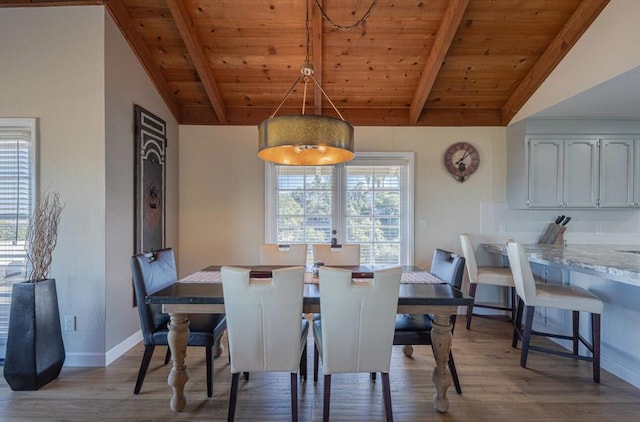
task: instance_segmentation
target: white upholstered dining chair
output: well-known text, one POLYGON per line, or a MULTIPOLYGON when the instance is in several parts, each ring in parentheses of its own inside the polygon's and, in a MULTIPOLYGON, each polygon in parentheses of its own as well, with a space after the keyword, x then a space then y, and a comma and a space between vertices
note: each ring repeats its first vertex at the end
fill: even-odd
POLYGON ((281 265, 302 266, 306 265, 307 257, 307 244, 281 244, 268 243, 260 245, 260 259, 259 261, 261 265, 281 265))
POLYGON ((522 339, 522 347, 520 365, 525 368, 529 350, 538 351, 576 359, 590 361, 593 365, 593 382, 600 383, 600 338, 601 316, 604 306, 602 300, 590 292, 577 286, 568 285, 536 283, 533 276, 528 258, 522 244, 509 239, 506 244, 511 267, 513 274, 519 302, 514 329, 512 347, 517 348, 518 339, 522 339), (559 334, 539 332, 532 329, 534 312, 536 307, 545 307, 571 311, 573 324, 571 336, 559 334), (560 351, 555 349, 531 345, 531 339, 533 335, 545 336, 567 340, 571 340, 573 348, 572 353, 560 351), (590 344, 579 332, 579 312, 589 313, 591 317, 591 333, 592 339, 590 344), (581 343, 591 352, 591 356, 579 354, 579 343, 581 343), (521 326, 523 313, 526 313, 524 327, 521 326))
POLYGON ((385 412, 387 421, 393 421, 389 375, 401 274, 401 269, 397 267, 375 271, 374 278, 364 282, 353 281, 351 271, 342 269, 322 267, 319 271, 321 319, 313 321, 314 346, 314 381, 317 381, 319 360, 321 358, 324 376, 323 421, 329 421, 330 406, 331 376, 335 373, 372 373, 381 372, 385 412))
POLYGON ((462 250, 466 263, 466 267, 469 279, 469 295, 474 298, 474 303, 467 308, 467 313, 466 328, 470 329, 472 317, 477 316, 488 318, 501 318, 500 316, 477 314, 473 313, 474 308, 485 308, 503 311, 508 311, 510 315, 506 316, 506 321, 511 322, 515 319, 516 306, 515 287, 512 273, 509 267, 484 266, 478 267, 473 243, 469 234, 462 234, 460 238, 462 250), (475 298, 478 285, 491 285, 508 288, 509 294, 510 305, 504 306, 476 303, 475 298))
POLYGON ((250 270, 226 266, 221 269, 227 326, 232 382, 230 396, 228 420, 233 422, 235 414, 239 377, 240 372, 290 372, 292 421, 297 421, 298 416, 297 395, 297 374, 299 366, 302 377, 306 380, 306 342, 309 324, 307 320, 301 318, 303 300, 304 267, 291 267, 272 271, 272 279, 250 279, 250 270))
POLYGON ((314 262, 321 261, 327 266, 356 266, 360 265, 360 244, 354 244, 332 245, 330 244, 315 244, 312 246, 313 250, 313 258, 314 262))

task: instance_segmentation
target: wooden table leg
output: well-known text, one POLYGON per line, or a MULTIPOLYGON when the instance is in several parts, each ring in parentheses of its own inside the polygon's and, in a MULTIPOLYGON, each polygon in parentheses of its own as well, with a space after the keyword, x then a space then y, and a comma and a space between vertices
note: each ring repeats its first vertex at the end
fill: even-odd
POLYGON ((433 398, 433 403, 436 410, 443 413, 448 411, 449 405, 449 401, 447 397, 447 389, 451 386, 452 382, 447 366, 452 340, 452 336, 450 320, 451 313, 440 309, 435 315, 435 320, 432 325, 431 336, 433 347, 433 351, 436 364, 432 374, 432 380, 437 388, 433 398))
POLYGON ((187 345, 189 334, 189 322, 187 314, 179 313, 170 313, 170 322, 168 326, 169 331, 168 336, 168 342, 171 352, 173 365, 168 378, 168 383, 171 388, 173 393, 170 402, 170 408, 174 411, 179 412, 183 410, 187 401, 184 391, 184 387, 189 378, 189 374, 185 362, 187 345))

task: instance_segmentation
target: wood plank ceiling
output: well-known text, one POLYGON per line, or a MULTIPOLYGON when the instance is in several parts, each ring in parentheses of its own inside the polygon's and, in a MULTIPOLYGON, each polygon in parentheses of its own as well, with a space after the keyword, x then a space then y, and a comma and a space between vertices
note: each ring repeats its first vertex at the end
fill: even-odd
MULTIPOLYGON (((181 124, 230 125, 256 125, 274 112, 299 74, 306 52, 306 1, 309 8, 310 60, 325 91, 345 118, 354 125, 385 126, 499 126, 507 124, 571 48, 610 0, 378 0, 366 21, 354 30, 340 31, 320 13, 319 4, 336 25, 351 25, 368 10, 372 0, 110 0, 98 1, 0 0, 0 6, 105 4, 176 118, 181 124)), ((336 113, 318 89, 309 89, 306 110, 336 117, 336 113)), ((298 84, 277 115, 301 113, 303 84, 298 84)))

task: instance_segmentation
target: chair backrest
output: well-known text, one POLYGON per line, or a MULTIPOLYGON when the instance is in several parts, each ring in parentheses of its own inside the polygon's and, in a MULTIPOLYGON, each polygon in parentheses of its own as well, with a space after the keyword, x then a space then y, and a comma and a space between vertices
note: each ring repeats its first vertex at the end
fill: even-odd
POLYGON ((158 291, 176 282, 177 276, 174 254, 172 248, 168 248, 149 253, 132 256, 130 260, 135 294, 140 322, 145 345, 153 344, 152 335, 157 329, 163 327, 169 320, 169 316, 162 312, 161 305, 151 305, 145 304, 145 297, 158 291))
POLYGON ((430 272, 443 281, 460 290, 462 284, 466 258, 452 252, 440 249, 436 249, 434 252, 430 272))
POLYGON ((535 302, 537 294, 536 284, 526 252, 523 245, 513 240, 507 240, 506 245, 509 261, 513 276, 516 291, 519 297, 524 301, 525 305, 531 306, 535 306, 535 302))
POLYGON ((474 247, 472 243, 471 238, 468 234, 461 234, 460 238, 462 250, 463 255, 466 261, 466 266, 469 278, 470 283, 477 283, 478 275, 478 269, 477 262, 475 256, 475 252, 474 247))
POLYGON ((399 267, 384 269, 375 272, 372 281, 364 286, 353 281, 351 271, 341 269, 322 267, 319 272, 320 297, 322 336, 322 357, 324 374, 366 372, 388 372, 389 368, 395 328, 395 318, 397 311, 401 271, 399 267))
POLYGON ((264 244, 260 246, 260 264, 265 265, 281 265, 302 266, 306 265, 307 257, 307 244, 289 244, 285 245, 277 244, 264 244))
POLYGON ((327 266, 335 265, 342 266, 355 266, 360 265, 360 244, 345 244, 338 246, 333 246, 329 244, 313 244, 313 258, 314 262, 319 261, 323 262, 327 266))
POLYGON ((304 267, 291 267, 272 271, 272 279, 250 279, 250 270, 225 266, 221 270, 231 365, 231 372, 297 372, 300 358, 301 322, 304 282, 304 267))

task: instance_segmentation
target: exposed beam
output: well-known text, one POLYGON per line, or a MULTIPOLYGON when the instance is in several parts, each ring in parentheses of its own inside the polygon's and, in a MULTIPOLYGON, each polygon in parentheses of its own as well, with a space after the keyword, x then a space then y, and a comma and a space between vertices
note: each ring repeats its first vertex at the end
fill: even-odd
MULTIPOLYGON (((468 126, 501 126, 501 109, 441 108, 429 110, 414 126, 451 126, 455 127, 468 126)), ((351 108, 340 110, 347 121, 356 126, 408 126, 408 108, 371 109, 367 108, 351 108)), ((228 121, 235 125, 257 125, 272 114, 273 109, 268 107, 227 107, 227 113, 228 121)), ((195 105, 190 105, 183 108, 182 120, 183 124, 210 125, 215 118, 214 110, 209 106, 195 105)), ((300 108, 293 106, 281 108, 280 113, 285 114, 299 114, 300 108)), ((331 115, 335 113, 332 109, 324 107, 324 114, 331 115)))
POLYGON ((508 99, 502 109, 502 124, 507 125, 558 64, 571 49, 586 30, 606 6, 610 0, 583 0, 576 10, 536 63, 508 99))
MULTIPOLYGON (((319 84, 322 85, 323 65, 323 30, 322 28, 323 18, 314 0, 308 0, 308 6, 312 12, 311 40, 313 51, 312 53, 315 76, 319 84)), ((314 84, 314 114, 318 115, 322 114, 322 107, 323 95, 319 87, 314 84)), ((322 7, 322 0, 317 0, 318 4, 322 7)))
POLYGON ((170 86, 163 75, 160 67, 156 62, 151 52, 141 36, 136 29, 124 5, 121 0, 104 0, 107 8, 144 68, 176 120, 181 124, 181 113, 180 106, 176 97, 174 96, 170 86))
POLYGON ((417 123, 419 119, 427 99, 434 84, 443 62, 459 26, 463 16, 469 4, 469 0, 452 0, 444 14, 442 21, 425 65, 413 99, 411 103, 409 115, 409 122, 413 124, 417 123))
POLYGON ((217 120, 222 124, 226 123, 226 108, 224 104, 215 80, 200 42, 196 33, 192 18, 189 13, 183 0, 167 0, 167 4, 195 67, 210 102, 216 114, 217 120))

